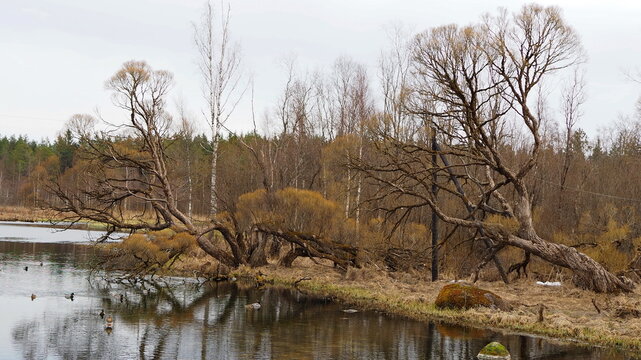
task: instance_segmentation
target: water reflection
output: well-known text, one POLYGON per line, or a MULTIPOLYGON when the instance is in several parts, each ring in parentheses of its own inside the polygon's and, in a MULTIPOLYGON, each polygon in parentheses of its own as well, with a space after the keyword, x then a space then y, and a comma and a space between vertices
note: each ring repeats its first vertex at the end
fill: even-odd
POLYGON ((554 343, 543 339, 520 336, 504 336, 490 331, 411 321, 374 312, 344 313, 340 305, 285 289, 273 288, 258 289, 234 283, 200 284, 192 280, 174 279, 129 283, 99 276, 88 277, 89 272, 80 265, 90 260, 94 250, 88 246, 69 244, 49 244, 18 242, 0 242, 0 301, 3 305, 0 326, 0 359, 329 359, 473 359, 481 347, 491 340, 502 341, 512 352, 514 359, 626 359, 624 355, 554 343), (113 332, 105 332, 105 320, 99 316, 101 309, 113 318, 113 332), (245 310, 244 304, 261 301, 261 311, 245 310), (68 292, 75 292, 74 302, 63 296, 68 292), (38 296, 33 302, 29 296, 33 293, 38 296))

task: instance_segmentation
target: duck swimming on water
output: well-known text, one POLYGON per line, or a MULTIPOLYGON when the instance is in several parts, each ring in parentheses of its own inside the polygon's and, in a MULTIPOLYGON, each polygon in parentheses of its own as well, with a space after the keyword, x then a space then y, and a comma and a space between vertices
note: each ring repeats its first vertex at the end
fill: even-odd
POLYGON ((105 321, 105 329, 108 330, 112 330, 113 328, 113 319, 111 315, 108 315, 105 321))
POLYGON ((72 291, 70 294, 66 294, 63 296, 67 299, 70 299, 72 302, 74 299, 74 294, 72 291))
POLYGON ((99 316, 102 318, 100 319, 104 318, 105 312, 104 314, 104 309, 101 309, 100 314, 99 312, 99 316))
POLYGON ((36 299, 36 295, 32 293, 31 295, 31 299, 32 301, 36 299))
POLYGON ((260 301, 258 301, 255 303, 245 305, 245 308, 248 310, 259 310, 261 307, 260 301))

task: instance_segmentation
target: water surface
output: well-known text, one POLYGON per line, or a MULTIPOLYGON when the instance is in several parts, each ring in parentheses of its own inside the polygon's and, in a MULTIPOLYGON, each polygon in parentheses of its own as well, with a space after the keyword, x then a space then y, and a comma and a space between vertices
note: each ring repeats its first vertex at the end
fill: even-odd
POLYGON ((274 288, 257 288, 235 283, 199 283, 193 279, 171 279, 142 283, 119 281, 111 274, 91 274, 86 265, 94 255, 93 247, 85 245, 87 231, 58 233, 22 226, 0 224, 0 359, 345 359, 472 359, 487 342, 496 340, 506 344, 515 360, 527 359, 621 360, 631 358, 623 354, 605 350, 558 343, 540 338, 516 335, 503 335, 490 331, 414 321, 373 312, 344 313, 342 305, 289 290, 274 288), (99 314, 101 309, 114 318, 114 330, 108 333, 99 314), (244 304, 261 301, 262 309, 258 311, 247 311, 244 304), (73 301, 64 297, 74 291, 73 301))

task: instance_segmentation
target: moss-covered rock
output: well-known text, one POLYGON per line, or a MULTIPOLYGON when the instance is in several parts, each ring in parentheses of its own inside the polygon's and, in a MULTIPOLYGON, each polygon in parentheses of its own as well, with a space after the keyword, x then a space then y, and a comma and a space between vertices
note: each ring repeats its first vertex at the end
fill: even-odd
POLYGON ((485 290, 472 286, 455 283, 444 286, 440 291, 436 299, 435 304, 437 308, 460 309, 467 309, 477 307, 487 307, 507 311, 511 310, 511 305, 497 295, 487 290, 485 290))
POLYGON ((497 342, 491 342, 482 349, 476 357, 480 360, 510 360, 511 356, 505 347, 501 344, 497 342))

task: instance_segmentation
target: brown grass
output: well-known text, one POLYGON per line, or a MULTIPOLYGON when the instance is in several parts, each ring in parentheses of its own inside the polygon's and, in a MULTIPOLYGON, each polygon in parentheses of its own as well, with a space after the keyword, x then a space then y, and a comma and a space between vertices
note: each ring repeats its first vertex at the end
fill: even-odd
POLYGON ((41 222, 53 220, 57 220, 55 211, 49 210, 28 207, 6 206, 0 206, 0 221, 13 221, 36 222, 41 222))

